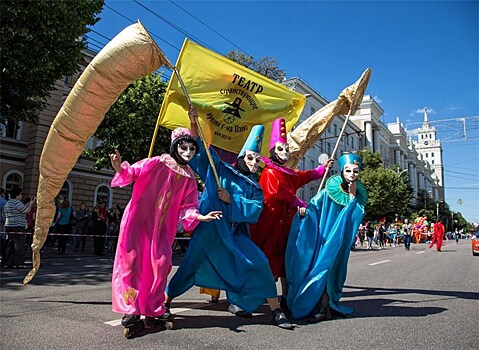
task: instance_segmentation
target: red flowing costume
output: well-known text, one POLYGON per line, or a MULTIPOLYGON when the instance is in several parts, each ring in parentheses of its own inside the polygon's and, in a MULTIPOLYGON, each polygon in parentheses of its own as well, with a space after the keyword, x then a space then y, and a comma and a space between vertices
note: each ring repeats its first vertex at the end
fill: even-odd
POLYGON ((263 190, 264 196, 264 207, 257 224, 250 224, 250 232, 251 238, 264 253, 267 256, 274 278, 285 277, 285 251, 292 220, 297 211, 297 207, 291 207, 296 200, 296 191, 305 184, 317 179, 315 170, 311 170, 301 171, 279 166, 271 162, 267 162, 260 178, 259 184, 263 190))

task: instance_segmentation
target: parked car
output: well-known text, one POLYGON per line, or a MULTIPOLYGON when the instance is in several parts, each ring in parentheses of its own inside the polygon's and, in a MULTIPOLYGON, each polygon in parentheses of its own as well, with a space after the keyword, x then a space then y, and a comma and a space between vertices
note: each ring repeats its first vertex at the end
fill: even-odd
POLYGON ((472 248, 472 253, 474 256, 478 256, 479 254, 479 231, 475 231, 477 232, 472 236, 471 240, 472 248))

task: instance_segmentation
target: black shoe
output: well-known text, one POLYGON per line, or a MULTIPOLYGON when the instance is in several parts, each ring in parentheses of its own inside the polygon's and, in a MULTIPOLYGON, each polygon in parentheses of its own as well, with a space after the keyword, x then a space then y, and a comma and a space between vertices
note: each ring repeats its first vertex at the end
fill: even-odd
POLYGON ((244 311, 244 310, 237 306, 233 304, 230 304, 228 308, 228 311, 233 314, 239 317, 246 318, 250 318, 252 317, 252 313, 244 311))
POLYGON ((165 326, 165 320, 164 320, 161 315, 160 317, 145 317, 145 324, 148 326, 165 326))
POLYGON ((331 320, 332 317, 331 314, 329 306, 321 306, 317 312, 314 309, 312 315, 306 318, 306 322, 316 323, 327 320, 331 320))
POLYGON ((293 330, 294 328, 289 321, 282 310, 278 308, 279 309, 274 310, 273 312, 273 316, 272 323, 279 327, 283 329, 293 330))
POLYGON ((160 315, 160 319, 165 320, 172 320, 174 319, 174 315, 171 313, 170 308, 170 304, 166 303, 163 304, 163 305, 165 309, 165 313, 161 316, 160 315))
POLYGON ((140 322, 140 315, 124 315, 121 321, 122 326, 126 327, 130 327, 135 324, 139 322, 140 322))
POLYGON ((280 307, 288 318, 290 318, 292 314, 287 304, 287 300, 286 297, 282 296, 280 298, 280 307))

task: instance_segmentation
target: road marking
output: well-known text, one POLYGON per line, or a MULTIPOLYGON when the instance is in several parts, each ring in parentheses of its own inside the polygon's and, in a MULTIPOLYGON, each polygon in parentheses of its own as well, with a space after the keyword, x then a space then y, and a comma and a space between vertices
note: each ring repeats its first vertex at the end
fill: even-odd
POLYGON ((375 263, 368 264, 369 266, 373 266, 388 262, 392 261, 390 260, 382 260, 384 261, 380 261, 375 263))
POLYGON ((420 252, 415 253, 417 254, 421 254, 426 252, 424 251, 420 251, 420 252))

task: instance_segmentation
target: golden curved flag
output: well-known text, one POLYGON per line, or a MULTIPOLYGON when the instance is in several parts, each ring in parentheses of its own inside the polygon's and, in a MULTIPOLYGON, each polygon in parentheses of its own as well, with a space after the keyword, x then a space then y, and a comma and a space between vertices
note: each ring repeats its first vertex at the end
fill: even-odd
POLYGON ((131 82, 156 71, 162 64, 172 68, 171 64, 141 24, 137 23, 126 28, 108 43, 95 57, 87 67, 74 86, 52 124, 43 148, 40 160, 40 169, 39 186, 37 192, 37 215, 33 237, 32 250, 33 269, 25 276, 23 283, 27 284, 36 274, 40 266, 40 250, 46 240, 55 212, 54 199, 58 194, 64 182, 83 151, 87 141, 94 133, 109 109, 131 82))

